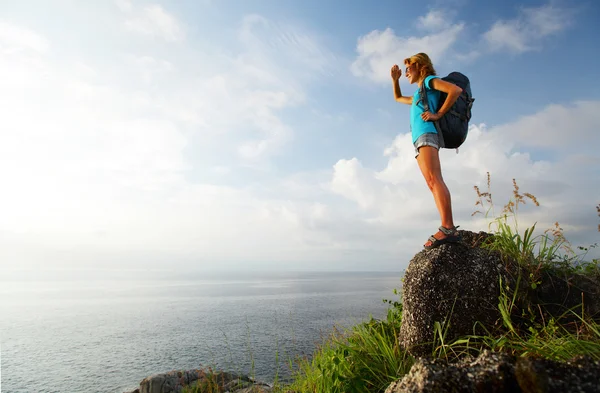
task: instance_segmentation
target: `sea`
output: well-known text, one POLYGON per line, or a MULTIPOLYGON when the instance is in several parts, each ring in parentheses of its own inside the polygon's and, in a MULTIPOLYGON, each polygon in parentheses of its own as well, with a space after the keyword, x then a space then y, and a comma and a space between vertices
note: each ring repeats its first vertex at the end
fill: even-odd
POLYGON ((128 272, 118 274, 56 275, 48 280, 39 274, 32 278, 0 279, 0 392, 108 392, 121 393, 135 389, 143 378, 157 373, 206 367, 241 373, 267 383, 290 380, 299 358, 311 356, 313 352, 334 329, 345 329, 371 318, 384 319, 388 305, 382 299, 397 300, 394 290, 400 288, 401 272, 260 272, 212 273, 144 274, 128 272))

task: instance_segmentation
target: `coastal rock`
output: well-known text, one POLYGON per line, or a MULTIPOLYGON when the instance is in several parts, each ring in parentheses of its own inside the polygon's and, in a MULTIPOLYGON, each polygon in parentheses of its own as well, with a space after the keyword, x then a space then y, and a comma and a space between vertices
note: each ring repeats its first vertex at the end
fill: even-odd
POLYGON ((422 358, 417 360, 407 375, 400 380, 393 383, 386 389, 385 393, 432 393, 443 392, 466 393, 478 392, 503 393, 569 393, 573 392, 594 393, 600 392, 600 362, 594 361, 587 357, 578 357, 569 362, 563 363, 543 359, 515 358, 506 354, 484 351, 476 358, 465 358, 456 363, 448 363, 439 359, 433 360, 422 358))
POLYGON ((271 388, 266 384, 255 381, 247 376, 222 371, 212 372, 201 369, 195 369, 183 371, 174 371, 153 375, 143 379, 140 383, 140 387, 129 393, 181 393, 184 387, 193 386, 199 383, 205 384, 213 389, 217 388, 220 392, 241 393, 266 393, 271 392, 271 388))
POLYGON ((386 389, 385 393, 417 393, 440 392, 454 392, 458 393, 477 392, 495 393, 506 392, 520 392, 514 373, 514 360, 507 355, 485 351, 476 359, 466 359, 456 364, 449 364, 439 359, 433 360, 422 358, 417 360, 407 375, 399 381, 394 382, 386 389))
POLYGON ((254 385, 256 386, 249 387, 241 390, 235 391, 237 393, 271 393, 273 389, 265 385, 254 385))
POLYGON ((461 231, 464 241, 456 244, 446 244, 432 250, 424 250, 415 255, 407 268, 402 288, 403 315, 399 338, 400 345, 414 356, 425 356, 431 353, 434 346, 434 338, 439 339, 439 332, 433 332, 438 322, 445 342, 464 335, 478 334, 477 326, 489 328, 499 320, 498 299, 500 293, 499 280, 505 273, 504 265, 499 255, 477 247, 486 238, 484 233, 478 234, 466 231, 461 231))
POLYGON ((541 269, 539 276, 534 279, 538 282, 535 290, 528 286, 528 300, 536 309, 539 304, 546 314, 560 320, 562 324, 577 323, 581 322, 579 316, 569 311, 575 309, 581 311, 582 309, 584 315, 595 320, 600 323, 600 278, 592 275, 587 275, 572 273, 568 274, 559 270, 545 269, 541 269))
POLYGON ((501 315, 498 307, 501 281, 509 295, 517 291, 515 306, 512 310, 511 320, 514 325, 526 331, 533 321, 540 323, 553 319, 565 326, 579 326, 582 315, 600 322, 600 277, 596 274, 581 274, 568 267, 535 265, 525 269, 513 260, 503 260, 499 254, 480 247, 491 239, 493 235, 482 232, 459 231, 463 240, 456 244, 445 244, 433 250, 424 250, 416 254, 410 262, 405 274, 402 290, 403 314, 399 338, 400 346, 416 357, 430 355, 441 337, 446 343, 461 336, 487 334, 501 327, 501 315))
POLYGON ((519 358, 516 363, 515 368, 516 379, 523 392, 572 393, 580 392, 587 393, 596 393, 600 392, 600 361, 594 361, 589 357, 579 356, 566 363, 562 363, 544 359, 519 358))

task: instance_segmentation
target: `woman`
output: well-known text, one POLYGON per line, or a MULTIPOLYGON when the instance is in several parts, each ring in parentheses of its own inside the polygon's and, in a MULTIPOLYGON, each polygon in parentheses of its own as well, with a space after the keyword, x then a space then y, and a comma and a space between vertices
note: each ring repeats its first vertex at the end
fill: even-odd
POLYGON ((441 225, 438 232, 430 237, 424 245, 424 249, 431 249, 446 243, 460 241, 460 236, 453 222, 450 193, 442 177, 438 149, 443 146, 443 139, 438 137, 437 131, 433 122, 440 119, 452 106, 462 92, 461 88, 437 77, 431 61, 427 54, 420 53, 404 60, 406 76, 410 84, 417 83, 419 88, 412 96, 402 96, 399 81, 402 73, 397 64, 391 68, 391 74, 395 99, 401 103, 411 105, 411 124, 412 140, 416 150, 416 157, 419 167, 434 198, 441 220, 441 225), (424 86, 428 104, 431 111, 426 111, 423 103, 420 99, 420 89, 424 86), (440 91, 447 94, 444 104, 435 112, 439 105, 440 91))

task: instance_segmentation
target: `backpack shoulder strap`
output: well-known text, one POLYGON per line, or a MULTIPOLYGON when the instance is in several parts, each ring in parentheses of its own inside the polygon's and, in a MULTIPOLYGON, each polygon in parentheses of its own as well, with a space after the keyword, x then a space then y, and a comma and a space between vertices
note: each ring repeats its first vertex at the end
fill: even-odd
POLYGON ((430 111, 427 94, 425 84, 425 82, 424 81, 421 87, 420 86, 419 95, 419 102, 423 102, 423 104, 425 111, 430 112, 430 111))

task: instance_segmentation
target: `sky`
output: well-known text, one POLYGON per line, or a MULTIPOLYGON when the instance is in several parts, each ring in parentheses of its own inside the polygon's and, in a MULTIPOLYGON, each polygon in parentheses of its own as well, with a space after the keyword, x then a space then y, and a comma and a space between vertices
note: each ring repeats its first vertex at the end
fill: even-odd
MULTIPOLYGON (((496 216, 511 197, 513 179, 541 203, 518 206, 519 229, 535 224, 540 234, 558 222, 573 245, 589 246, 599 241, 597 206, 600 202, 600 85, 595 71, 599 63, 600 5, 595 1, 490 1, 460 0, 409 2, 387 1, 198 0, 162 1, 126 0, 23 0, 0 1, 0 267, 4 271, 147 269, 186 271, 341 270, 402 271, 440 223, 431 194, 417 166, 409 132, 409 107, 394 101, 389 68, 417 52, 429 53, 440 77, 457 70, 469 76, 475 101, 468 139, 458 152, 446 149, 440 152, 443 175, 452 195, 455 224, 469 231, 489 230, 494 215, 477 214, 475 185, 485 190, 488 171, 496 216)), ((412 94, 416 87, 401 79, 402 92, 412 94)), ((600 256, 597 248, 589 250, 588 259, 600 256)))

